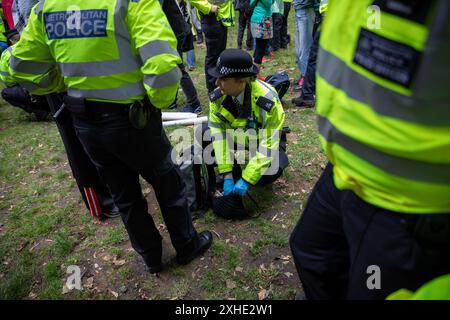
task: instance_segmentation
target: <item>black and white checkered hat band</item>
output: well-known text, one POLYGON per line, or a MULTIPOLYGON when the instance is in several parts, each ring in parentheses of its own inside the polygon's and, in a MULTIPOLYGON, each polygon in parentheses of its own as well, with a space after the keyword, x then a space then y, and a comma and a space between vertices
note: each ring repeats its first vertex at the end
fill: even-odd
POLYGON ((230 68, 222 66, 220 70, 220 74, 225 75, 231 74, 234 73, 252 73, 253 71, 253 66, 249 68, 243 69, 238 69, 230 68))

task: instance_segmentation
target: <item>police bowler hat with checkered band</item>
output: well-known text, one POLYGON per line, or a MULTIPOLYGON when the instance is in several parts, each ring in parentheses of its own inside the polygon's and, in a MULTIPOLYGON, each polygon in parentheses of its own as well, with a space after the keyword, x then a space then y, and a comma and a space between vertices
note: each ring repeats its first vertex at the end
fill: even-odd
POLYGON ((253 63, 253 59, 250 54, 243 50, 234 48, 232 49, 227 49, 222 52, 218 60, 215 68, 208 69, 208 74, 216 78, 240 78, 254 76, 258 74, 258 69, 253 63))

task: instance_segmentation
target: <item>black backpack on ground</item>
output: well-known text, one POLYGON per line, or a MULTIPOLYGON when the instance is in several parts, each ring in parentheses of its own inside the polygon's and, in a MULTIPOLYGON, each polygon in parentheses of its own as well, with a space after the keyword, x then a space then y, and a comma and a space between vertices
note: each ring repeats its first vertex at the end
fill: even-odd
POLYGON ((272 75, 267 76, 264 81, 269 84, 273 86, 276 90, 280 99, 281 100, 288 90, 290 86, 290 81, 289 77, 287 73, 283 71, 284 72, 278 72, 272 75))
POLYGON ((188 200, 188 204, 194 219, 203 217, 206 212, 211 208, 212 198, 215 191, 216 176, 213 163, 210 165, 205 163, 202 158, 202 150, 200 146, 196 145, 191 145, 184 150, 183 157, 179 167, 183 179, 186 185, 186 195, 188 200), (190 158, 188 154, 192 155, 190 158))

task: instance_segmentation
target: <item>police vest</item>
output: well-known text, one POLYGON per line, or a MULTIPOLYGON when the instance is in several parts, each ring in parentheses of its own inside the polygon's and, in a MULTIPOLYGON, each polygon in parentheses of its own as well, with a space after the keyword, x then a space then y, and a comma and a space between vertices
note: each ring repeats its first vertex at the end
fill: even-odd
POLYGON ((9 63, 11 55, 12 47, 9 47, 5 50, 4 50, 1 56, 0 65, 0 78, 7 87, 11 87, 17 84, 16 82, 11 76, 9 72, 9 63))
MULTIPOLYGON (((230 149, 235 145, 238 150, 244 150, 248 148, 257 147, 258 151, 253 159, 250 159, 243 171, 243 178, 251 184, 256 184, 264 173, 267 168, 271 165, 273 155, 279 151, 279 141, 284 122, 285 116, 281 103, 274 88, 261 81, 257 80, 251 82, 251 96, 248 102, 244 101, 244 104, 248 103, 251 107, 246 114, 245 110, 238 113, 232 111, 227 104, 231 97, 225 96, 211 96, 209 123, 218 169, 220 173, 231 172, 233 167, 233 159, 230 158, 231 154, 230 149), (230 130, 233 131, 233 136, 229 136, 230 130)), ((249 106, 245 105, 243 109, 249 106)))
POLYGON ((351 189, 360 197, 371 204, 394 211, 406 213, 450 213, 450 91, 448 85, 450 81, 450 38, 449 1, 424 1, 410 2, 393 0, 330 1, 322 29, 318 61, 317 90, 317 108, 321 143, 329 159, 334 165, 334 182, 339 189, 351 189))
POLYGON ((69 1, 45 0, 38 3, 28 22, 33 26, 26 29, 19 44, 14 48, 10 64, 14 76, 21 77, 28 73, 29 82, 33 85, 42 86, 36 81, 55 66, 59 71, 67 87, 67 94, 73 97, 104 101, 127 103, 142 99, 147 94, 154 105, 160 108, 165 107, 172 102, 177 90, 181 73, 177 65, 181 60, 176 50, 176 39, 164 14, 159 3, 155 1, 121 0, 77 0, 69 1))

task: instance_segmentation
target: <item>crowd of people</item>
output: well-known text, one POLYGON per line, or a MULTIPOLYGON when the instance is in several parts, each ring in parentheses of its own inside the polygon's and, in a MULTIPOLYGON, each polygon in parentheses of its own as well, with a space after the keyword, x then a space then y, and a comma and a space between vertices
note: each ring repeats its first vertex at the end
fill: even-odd
MULTIPOLYGON (((278 0, 223 1, 191 0, 121 0, 107 1, 85 0, 17 0, 7 11, 3 0, 5 37, 0 39, 3 50, 0 66, 1 78, 9 90, 13 88, 28 99, 32 110, 36 104, 45 105, 56 120, 75 177, 88 208, 95 215, 101 214, 96 208, 122 218, 133 248, 141 257, 152 274, 163 269, 161 236, 151 216, 139 182, 140 176, 153 186, 179 264, 186 264, 207 251, 214 239, 210 231, 196 232, 186 197, 186 186, 171 156, 171 145, 162 126, 161 109, 176 108, 179 84, 187 98, 182 111, 198 113, 202 111, 196 89, 181 59, 186 52, 188 69, 194 67, 193 42, 206 42, 205 83, 210 98, 208 127, 224 197, 244 198, 252 187, 273 182, 281 176, 288 163, 283 132, 285 113, 276 89, 262 80, 259 74, 265 56, 288 46, 291 41, 287 29, 291 2, 278 0), (239 22, 236 48, 227 48, 228 28, 239 22), (250 154, 244 165, 237 161, 235 150, 241 141, 250 154), (253 51, 253 57, 241 48, 247 31, 245 48, 253 51)), ((306 299, 450 298, 450 113, 449 104, 450 4, 444 0, 425 2, 407 1, 293 0, 296 60, 300 72, 294 88, 302 93, 291 101, 298 107, 317 107, 320 140, 329 161, 312 192, 290 239, 290 246, 306 299), (382 25, 371 27, 371 5, 375 5, 382 25), (381 279, 371 286, 369 270, 379 270, 381 279)), ((18 104, 10 90, 3 98, 18 104)))

